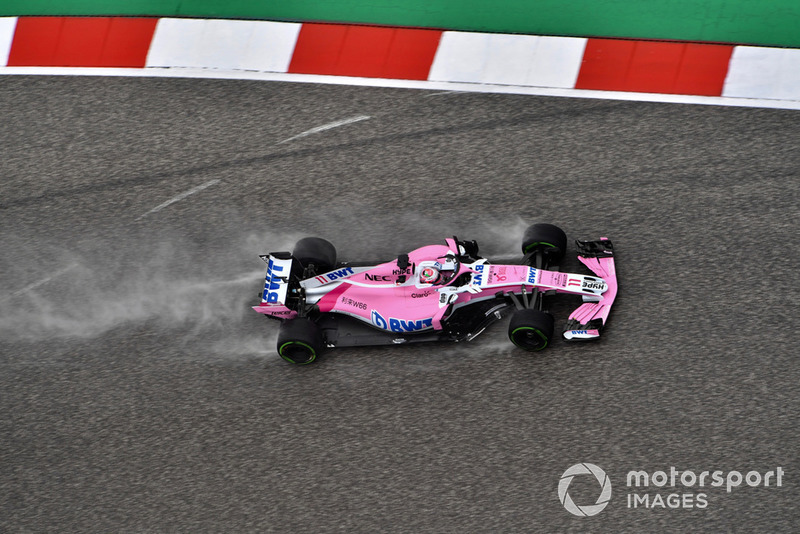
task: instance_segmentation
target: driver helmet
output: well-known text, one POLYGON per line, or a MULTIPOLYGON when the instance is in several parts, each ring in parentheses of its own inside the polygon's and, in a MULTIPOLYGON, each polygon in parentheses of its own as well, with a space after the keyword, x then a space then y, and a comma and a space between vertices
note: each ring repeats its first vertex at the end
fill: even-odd
POLYGON ((419 276, 421 282, 424 283, 432 284, 436 283, 439 279, 441 275, 440 270, 433 266, 428 266, 421 269, 419 276))

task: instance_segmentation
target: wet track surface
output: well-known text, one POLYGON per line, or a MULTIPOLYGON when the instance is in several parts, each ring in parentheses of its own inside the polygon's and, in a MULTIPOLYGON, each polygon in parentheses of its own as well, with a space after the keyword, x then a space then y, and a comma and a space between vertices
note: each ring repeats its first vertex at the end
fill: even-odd
MULTIPOLYGON (((259 531, 314 532, 755 531, 796 531, 799 523, 800 374, 796 355, 798 219, 800 113, 789 111, 237 81, 44 77, 2 77, 0 189, 0 530, 11 532, 259 531), (538 220, 559 224, 571 238, 611 237, 618 252, 620 294, 604 339, 592 345, 556 343, 536 356, 511 349, 501 322, 470 344, 351 349, 330 352, 315 365, 298 368, 282 362, 274 350, 277 327, 252 311, 265 274, 257 253, 288 249, 302 235, 321 235, 336 244, 341 259, 389 259, 414 247, 451 236, 478 240, 486 257, 516 254, 523 227, 538 220), (672 465, 679 471, 785 471, 782 486, 628 488, 628 470, 668 471, 672 465), (575 518, 558 502, 558 481, 567 468, 582 461, 597 464, 608 473, 614 490, 608 507, 594 518, 575 518), (706 494, 706 508, 629 508, 633 495, 706 494), (310 130, 360 116, 371 117, 297 137, 310 130)), ((593 477, 576 477, 568 491, 577 504, 593 504, 600 490, 593 477)), ((577 303, 567 297, 554 303, 558 325, 577 303)), ((570 249, 565 270, 582 270, 570 249)))

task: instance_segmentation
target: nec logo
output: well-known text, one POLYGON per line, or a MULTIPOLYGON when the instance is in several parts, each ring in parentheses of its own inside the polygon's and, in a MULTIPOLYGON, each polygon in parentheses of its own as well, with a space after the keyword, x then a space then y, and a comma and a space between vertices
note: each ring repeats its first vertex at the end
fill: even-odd
POLYGON ((387 282, 391 280, 391 276, 377 275, 372 275, 368 273, 365 273, 365 277, 367 280, 374 281, 387 281, 387 282))

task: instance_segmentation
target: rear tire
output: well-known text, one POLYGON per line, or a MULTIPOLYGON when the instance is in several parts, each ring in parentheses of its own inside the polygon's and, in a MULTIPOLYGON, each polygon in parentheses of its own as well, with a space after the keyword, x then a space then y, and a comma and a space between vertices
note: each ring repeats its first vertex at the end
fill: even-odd
POLYGON ((281 324, 278 337, 277 348, 279 355, 287 362, 298 365, 305 365, 314 362, 324 346, 324 342, 322 332, 318 325, 306 317, 286 320, 281 324))
POLYGON ((550 313, 533 309, 523 309, 515 312, 511 319, 509 324, 508 335, 513 344, 524 350, 533 352, 545 349, 549 344, 554 332, 554 318, 550 313))
POLYGON ((526 230, 523 237, 522 248, 523 254, 527 254, 540 252, 552 263, 557 263, 564 257, 567 247, 567 237, 563 230, 554 225, 545 223, 539 223, 529 226, 526 230))
POLYGON ((334 245, 327 240, 317 237, 307 237, 300 240, 296 243, 292 254, 300 263, 305 268, 313 264, 317 274, 325 273, 334 269, 336 265, 337 254, 334 245))

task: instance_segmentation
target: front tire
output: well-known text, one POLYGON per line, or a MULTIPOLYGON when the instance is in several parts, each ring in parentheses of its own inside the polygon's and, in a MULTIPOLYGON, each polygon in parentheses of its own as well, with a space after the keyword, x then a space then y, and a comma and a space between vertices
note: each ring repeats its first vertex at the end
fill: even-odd
POLYGON ((550 263, 557 264, 564 257, 567 247, 567 238, 565 232, 560 228, 554 225, 545 223, 540 223, 529 226, 526 230, 523 237, 522 248, 523 254, 529 254, 534 255, 541 252, 547 259, 550 263))
POLYGON ((286 320, 281 324, 278 337, 277 348, 279 355, 287 362, 298 365, 306 365, 314 362, 324 346, 324 342, 322 332, 318 325, 306 317, 286 320))
POLYGON ((523 309, 515 312, 511 319, 509 324, 508 335, 512 343, 523 350, 534 352, 545 349, 549 344, 553 336, 554 328, 554 318, 550 313, 533 309, 523 309))

